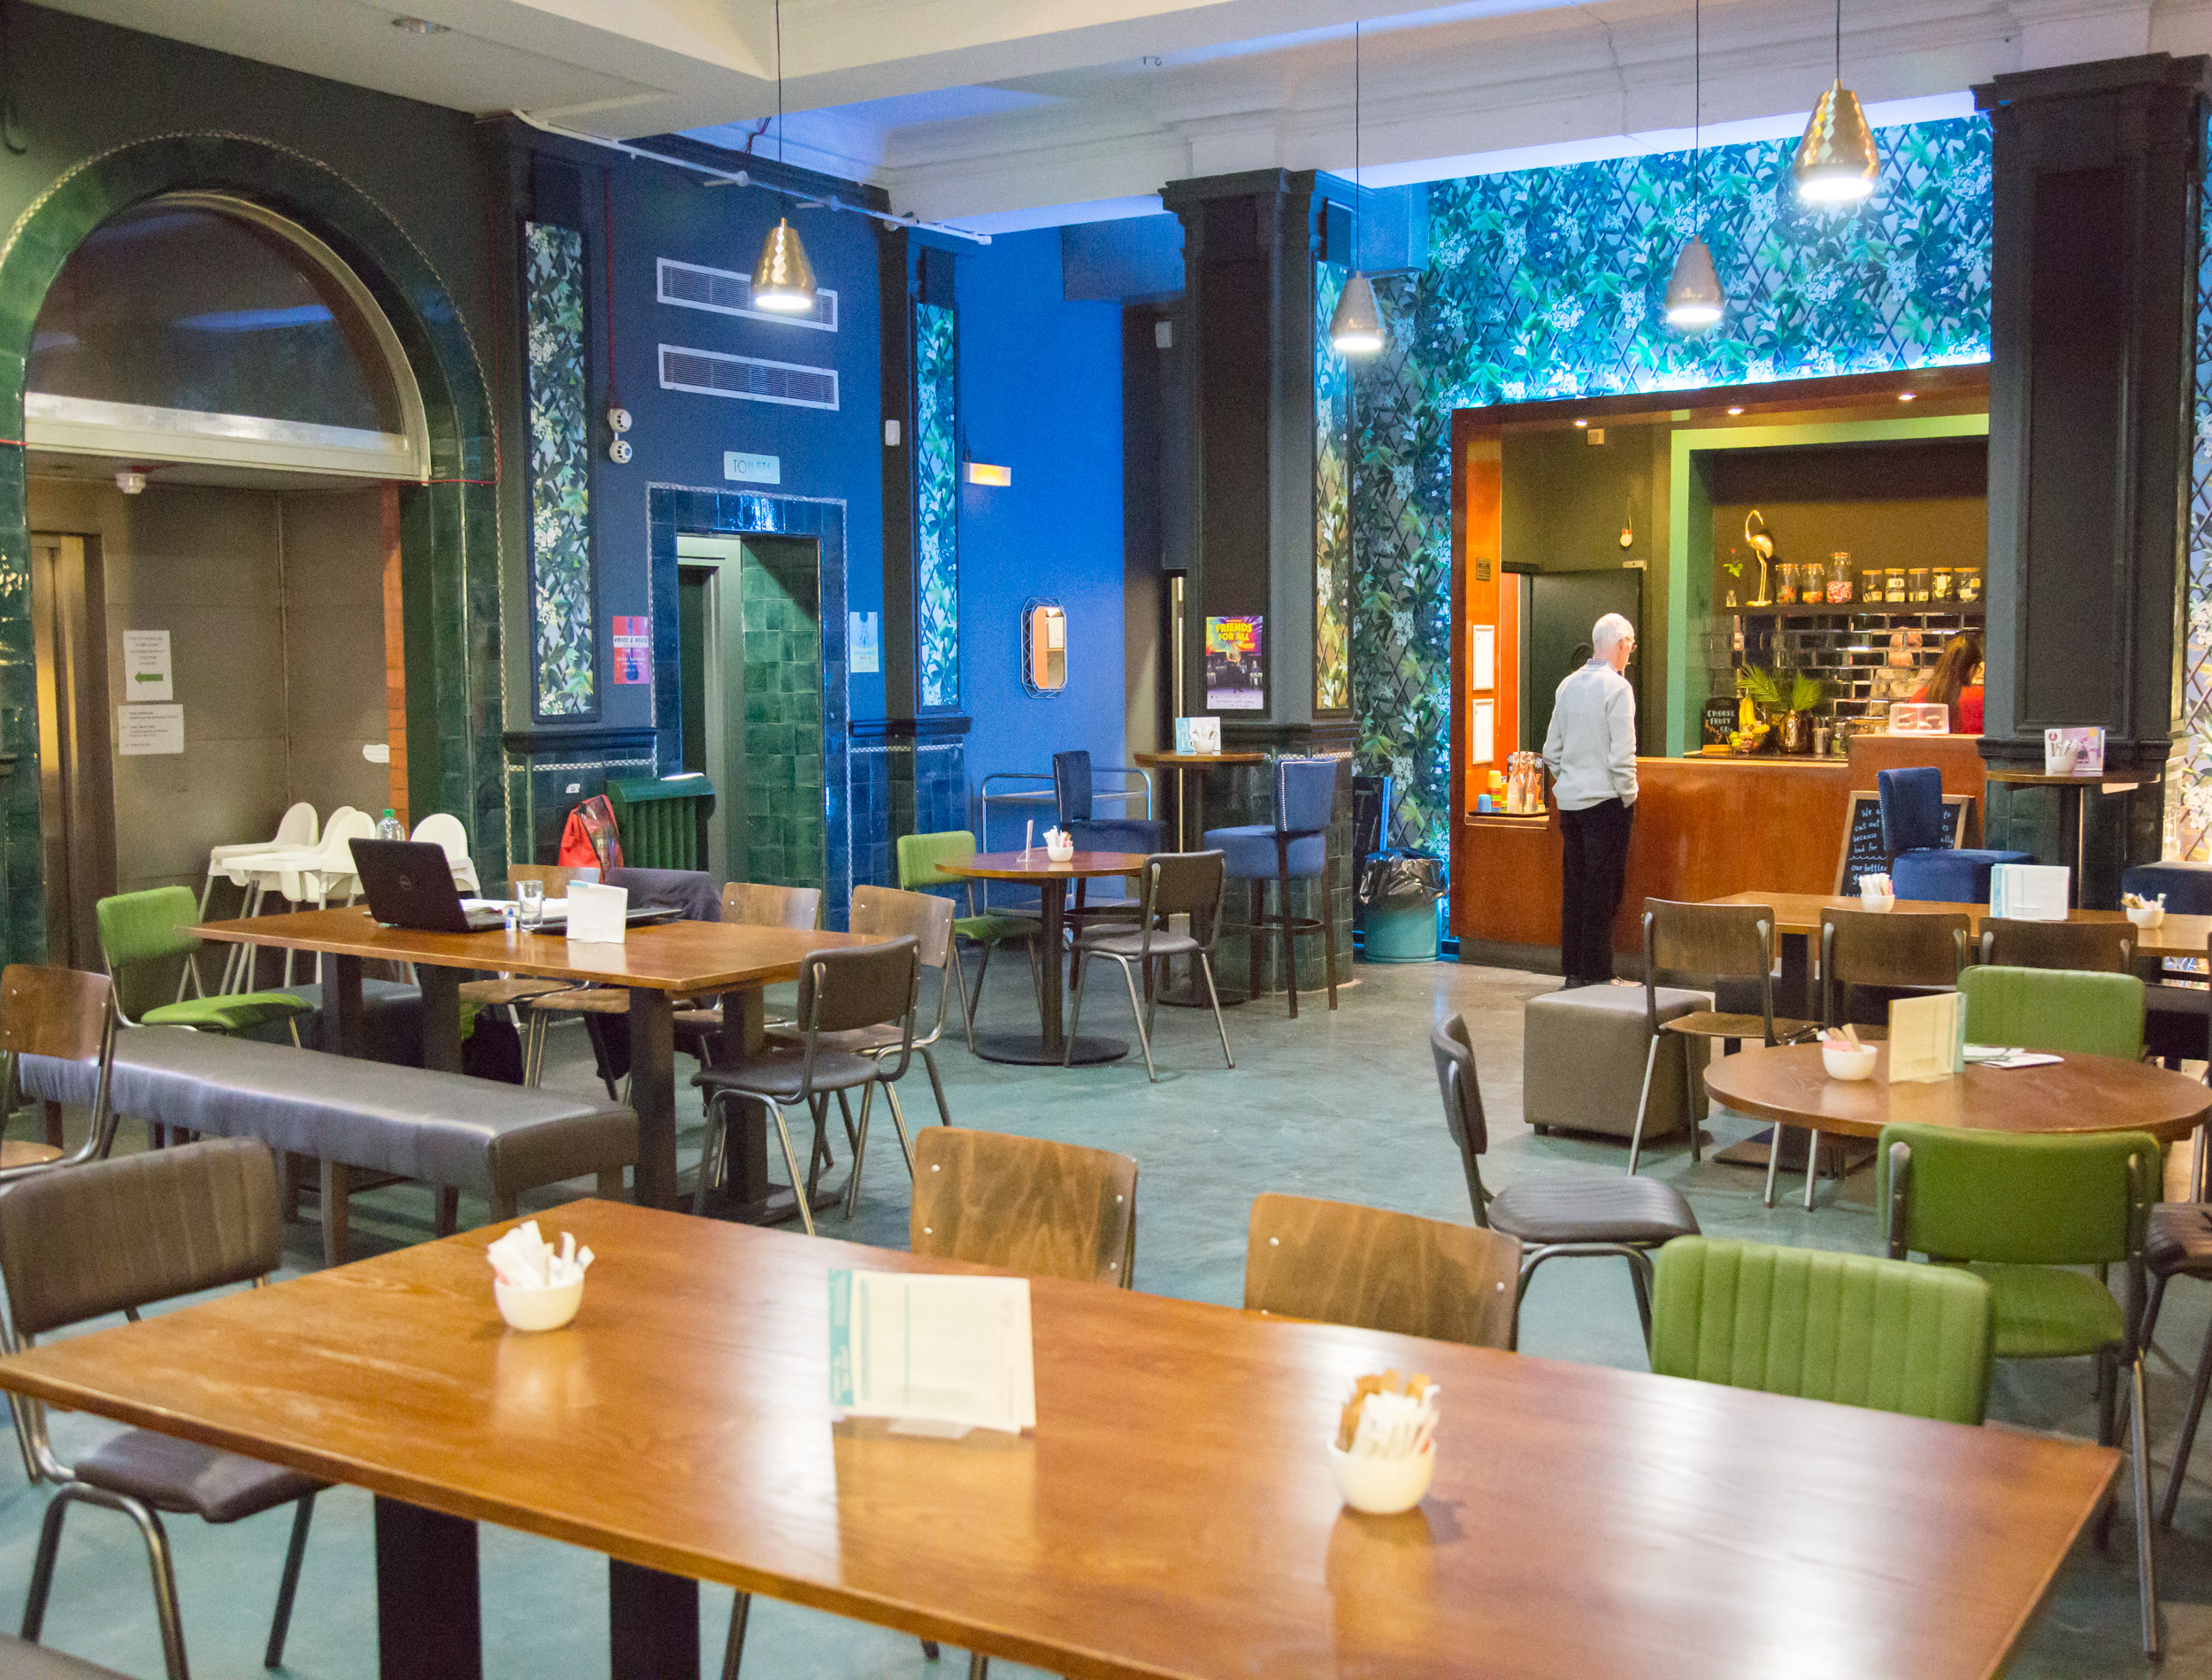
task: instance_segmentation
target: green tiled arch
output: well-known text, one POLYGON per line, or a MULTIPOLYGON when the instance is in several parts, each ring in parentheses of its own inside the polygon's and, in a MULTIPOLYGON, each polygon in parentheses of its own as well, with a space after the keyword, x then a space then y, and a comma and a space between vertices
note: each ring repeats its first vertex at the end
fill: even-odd
POLYGON ((411 805, 460 814, 469 825, 480 874, 488 881, 504 878, 508 834, 501 769, 500 575, 497 495, 498 447, 484 367, 445 283, 395 218, 364 191, 316 158, 265 140, 223 133, 179 133, 140 140, 77 163, 34 201, 0 243, 0 749, 20 755, 17 771, 0 791, 4 814, 5 927, 0 937, 11 961, 42 961, 45 940, 36 768, 36 682, 30 610, 23 422, 25 372, 33 331, 49 286, 87 234, 116 214, 156 195, 188 190, 227 193, 269 207, 313 233, 347 262, 382 309, 403 345, 422 393, 429 429, 431 482, 401 488, 411 805))

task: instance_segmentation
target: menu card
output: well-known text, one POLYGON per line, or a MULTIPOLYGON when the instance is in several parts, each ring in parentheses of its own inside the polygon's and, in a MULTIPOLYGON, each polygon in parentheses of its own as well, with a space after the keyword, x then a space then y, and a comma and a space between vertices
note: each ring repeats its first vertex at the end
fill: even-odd
POLYGON ((1941 1080, 1960 1073, 1964 1068, 1965 999, 1958 993, 1947 993, 1927 997, 1894 1000, 1890 1005, 1888 1078, 1891 1084, 1941 1080))
POLYGON ((850 1416, 894 1418, 893 1432, 958 1436, 978 1428, 1018 1432, 1035 1426, 1033 1362, 1027 1279, 833 1270, 828 1273, 830 1405, 850 1416))
POLYGON ((566 903, 566 938, 572 942, 626 943, 627 888, 590 884, 573 879, 568 886, 566 903))

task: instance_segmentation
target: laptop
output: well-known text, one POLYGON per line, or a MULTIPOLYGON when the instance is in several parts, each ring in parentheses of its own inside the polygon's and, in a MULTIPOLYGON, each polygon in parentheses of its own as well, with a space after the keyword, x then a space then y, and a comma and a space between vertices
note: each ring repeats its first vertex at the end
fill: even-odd
POLYGON ((504 917, 499 908, 465 909, 454 880, 450 864, 443 848, 436 843, 362 839, 351 842, 352 859, 373 917, 381 924, 410 929, 461 933, 500 930, 504 917))

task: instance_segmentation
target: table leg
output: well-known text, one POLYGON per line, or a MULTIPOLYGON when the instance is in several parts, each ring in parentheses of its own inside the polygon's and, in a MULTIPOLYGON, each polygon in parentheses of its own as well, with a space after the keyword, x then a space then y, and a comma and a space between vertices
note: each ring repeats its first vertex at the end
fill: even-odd
POLYGON ((380 1496, 374 1501, 380 1676, 384 1680, 480 1680, 483 1671, 476 1523, 380 1496))
POLYGON ((629 1010, 631 1103, 639 1124, 638 1156, 634 1170, 635 1199, 640 1206, 669 1209, 676 1205, 676 1174, 672 1005, 667 993, 649 988, 631 988, 629 1010))
POLYGON ((417 964, 417 973, 422 1011, 425 1069, 457 1073, 462 1070, 462 1040, 460 1030, 459 970, 417 964))
POLYGON ((1039 954, 1041 963, 1042 1010, 1040 1032, 1034 1036, 1018 1032, 977 1033, 975 1039, 976 1053, 984 1059, 1016 1064, 1048 1065, 1067 1062, 1087 1065, 1119 1059, 1129 1052, 1127 1045, 1118 1040, 1087 1036, 1076 1039, 1071 1055, 1064 1033, 1062 970, 1067 877, 1048 876, 1040 878, 1041 924, 1039 954))
POLYGON ((611 1558, 609 1563, 611 1665, 611 1680, 699 1680, 701 1651, 698 1582, 611 1558))
POLYGON ((326 1049, 334 1054, 359 1058, 365 1054, 365 1016, 363 1001, 363 958, 338 955, 332 962, 329 979, 323 994, 323 1017, 326 1049))

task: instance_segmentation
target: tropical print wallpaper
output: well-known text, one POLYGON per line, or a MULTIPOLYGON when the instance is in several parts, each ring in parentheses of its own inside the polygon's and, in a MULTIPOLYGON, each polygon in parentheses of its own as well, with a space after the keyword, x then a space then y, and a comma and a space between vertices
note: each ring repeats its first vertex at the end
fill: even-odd
POLYGON ((1778 140, 1432 183, 1427 266, 1376 281, 1389 342, 1354 373, 1350 503, 1356 557, 1352 592, 1352 697, 1363 767, 1397 778, 1397 841, 1442 848, 1448 795, 1449 420, 1452 409, 1503 402, 1791 379, 1982 360, 1989 355, 1992 177, 1989 125, 1978 116, 1878 131, 1885 167, 1876 195, 1855 212, 1817 215, 1796 206, 1787 180, 1793 141, 1778 140), (1700 232, 1711 248, 1731 304, 1723 324, 1694 338, 1670 330, 1661 314, 1665 285, 1680 245, 1700 232))
POLYGON ((1314 709, 1317 712, 1343 712, 1350 707, 1349 632, 1351 569, 1348 454, 1351 384, 1347 362, 1333 349, 1329 329, 1348 272, 1342 265, 1324 263, 1317 268, 1315 291, 1314 391, 1316 426, 1316 566, 1314 709))
POLYGON ((2199 300, 2195 334, 2193 458, 2187 518, 2188 542, 2180 713, 2183 732, 2167 781, 2165 855, 2198 863, 2212 858, 2212 180, 2200 198, 2199 300))
POLYGON ((915 306, 916 478, 918 559, 917 667, 921 708, 956 709, 960 702, 957 505, 956 354, 956 312, 950 306, 918 303, 915 306))
POLYGON ((586 287, 583 236, 576 230, 526 222, 523 252, 528 423, 527 453, 531 582, 535 666, 534 703, 540 719, 588 720, 597 711, 597 661, 588 514, 591 433, 586 380, 586 287))

